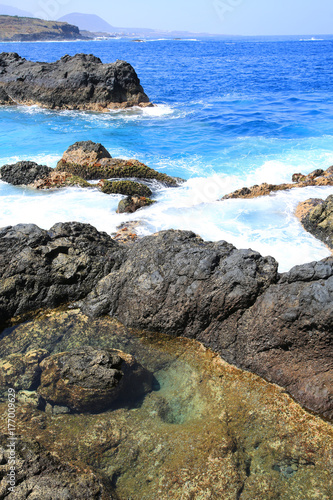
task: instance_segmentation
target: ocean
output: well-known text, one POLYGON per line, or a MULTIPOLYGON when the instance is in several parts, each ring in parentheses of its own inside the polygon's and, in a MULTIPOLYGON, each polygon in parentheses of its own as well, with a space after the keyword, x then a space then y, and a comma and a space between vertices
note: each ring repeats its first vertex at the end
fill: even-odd
POLYGON ((311 197, 324 198, 333 193, 333 187, 316 187, 291 190, 252 200, 220 200, 223 195, 241 187, 266 182, 273 183, 290 182, 293 173, 300 172, 306 174, 317 168, 327 169, 333 162, 333 37, 302 36, 283 39, 250 38, 171 40, 147 40, 140 44, 128 39, 117 39, 89 42, 1 43, 2 52, 16 52, 27 59, 51 62, 66 54, 93 53, 106 63, 122 58, 133 65, 148 96, 156 104, 155 108, 120 110, 103 113, 68 111, 59 112, 24 106, 0 108, 0 165, 21 160, 31 160, 54 167, 68 146, 77 141, 88 140, 102 143, 114 157, 135 158, 162 172, 185 179, 185 183, 179 188, 165 188, 156 184, 154 196, 158 203, 130 215, 115 214, 121 196, 103 194, 98 191, 75 188, 41 192, 0 182, 0 227, 22 223, 34 223, 48 230, 55 222, 76 220, 89 223, 111 235, 119 224, 133 220, 140 221, 139 233, 144 235, 171 228, 192 230, 206 240, 227 240, 239 248, 249 248, 277 258, 280 271, 286 271, 295 265, 323 258, 331 254, 327 248, 304 230, 294 215, 297 204, 311 197))

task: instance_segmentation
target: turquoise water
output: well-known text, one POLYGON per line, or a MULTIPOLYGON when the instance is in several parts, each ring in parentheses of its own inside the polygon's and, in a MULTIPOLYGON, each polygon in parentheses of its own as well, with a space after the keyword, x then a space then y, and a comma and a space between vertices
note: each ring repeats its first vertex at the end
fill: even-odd
POLYGON ((14 51, 31 60, 54 61, 65 54, 93 53, 107 63, 123 58, 134 66, 148 95, 158 107, 111 112, 107 114, 79 112, 55 112, 32 107, 0 108, 0 164, 27 159, 54 166, 66 148, 76 141, 89 139, 103 144, 114 157, 136 158, 161 171, 184 178, 187 182, 179 189, 165 189, 155 186, 155 196, 159 203, 131 216, 117 215, 115 211, 120 197, 74 188, 59 191, 36 193, 26 188, 12 187, 0 182, 0 226, 23 222, 33 222, 47 228, 57 221, 76 220, 90 223, 111 234, 120 223, 130 220, 141 220, 140 232, 146 234, 168 228, 192 229, 206 239, 213 240, 225 239, 240 247, 250 247, 266 255, 273 255, 280 263, 280 270, 286 270, 296 264, 322 258, 329 254, 327 248, 305 232, 293 215, 298 202, 314 196, 324 198, 333 192, 333 188, 309 188, 253 200, 217 201, 225 194, 245 185, 289 181, 294 172, 308 173, 316 168, 326 168, 333 164, 333 70, 332 39, 303 41, 298 39, 276 41, 259 39, 221 41, 194 40, 190 41, 152 40, 140 44, 124 39, 95 42, 1 44, 1 51, 14 51))

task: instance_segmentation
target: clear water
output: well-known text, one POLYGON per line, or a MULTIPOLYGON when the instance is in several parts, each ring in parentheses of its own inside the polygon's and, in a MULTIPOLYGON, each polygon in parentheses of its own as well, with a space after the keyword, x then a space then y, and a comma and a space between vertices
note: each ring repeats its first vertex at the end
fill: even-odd
POLYGON ((223 195, 241 187, 264 182, 286 182, 294 172, 308 173, 316 168, 326 168, 333 164, 333 68, 333 39, 315 40, 298 38, 288 40, 234 39, 229 41, 207 40, 178 41, 170 40, 153 40, 138 44, 129 40, 59 43, 1 43, 1 51, 14 51, 31 60, 54 61, 65 54, 93 53, 107 63, 123 58, 135 67, 145 90, 157 108, 118 111, 102 114, 83 112, 55 112, 32 107, 0 108, 0 164, 27 159, 54 166, 68 145, 80 140, 91 140, 102 143, 114 157, 136 158, 153 168, 186 179, 186 183, 178 189, 157 189, 155 195, 159 203, 129 216, 115 214, 120 197, 74 188, 53 192, 36 192, 0 182, 0 226, 32 221, 45 228, 59 221, 77 220, 90 223, 111 234, 120 223, 130 220, 142 220, 141 233, 146 234, 168 228, 191 229, 207 240, 225 239, 240 248, 250 247, 266 255, 271 254, 280 262, 280 270, 288 270, 293 265, 323 258, 329 254, 328 249, 304 231, 293 214, 298 202, 311 197, 324 198, 333 192, 333 188, 310 188, 279 193, 262 199, 218 201, 223 195))

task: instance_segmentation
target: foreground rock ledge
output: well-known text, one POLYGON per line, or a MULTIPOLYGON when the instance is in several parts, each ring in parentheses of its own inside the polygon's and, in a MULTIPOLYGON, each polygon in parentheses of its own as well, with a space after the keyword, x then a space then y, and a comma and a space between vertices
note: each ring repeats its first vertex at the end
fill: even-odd
POLYGON ((1 279, 0 286, 0 318, 3 323, 12 317, 40 307, 50 307, 81 298, 80 306, 85 313, 93 317, 109 314, 129 326, 197 339, 217 352, 227 361, 261 376, 286 388, 291 395, 306 408, 319 413, 329 419, 333 418, 332 358, 333 304, 333 258, 296 267, 287 273, 278 274, 276 261, 251 250, 239 250, 225 242, 205 242, 193 233, 186 231, 164 231, 140 240, 130 247, 119 245, 104 233, 100 233, 88 225, 76 223, 56 224, 50 231, 44 231, 33 225, 21 225, 0 230, 1 279))
POLYGON ((0 104, 8 104, 13 102, 18 104, 37 105, 47 108, 60 110, 64 109, 101 111, 116 107, 147 106, 150 102, 141 85, 138 77, 133 67, 127 62, 118 60, 114 63, 103 64, 101 60, 93 55, 79 54, 72 56, 66 55, 54 63, 34 62, 22 58, 16 53, 4 53, 0 54, 0 104))

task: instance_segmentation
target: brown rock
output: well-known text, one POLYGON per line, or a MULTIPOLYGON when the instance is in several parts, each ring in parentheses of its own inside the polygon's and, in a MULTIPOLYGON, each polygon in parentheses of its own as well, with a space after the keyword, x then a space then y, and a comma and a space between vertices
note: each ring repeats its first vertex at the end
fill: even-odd
POLYGON ((149 206, 156 202, 155 201, 143 196, 128 196, 128 197, 120 201, 118 205, 117 213, 133 213, 139 209, 144 207, 149 206))

